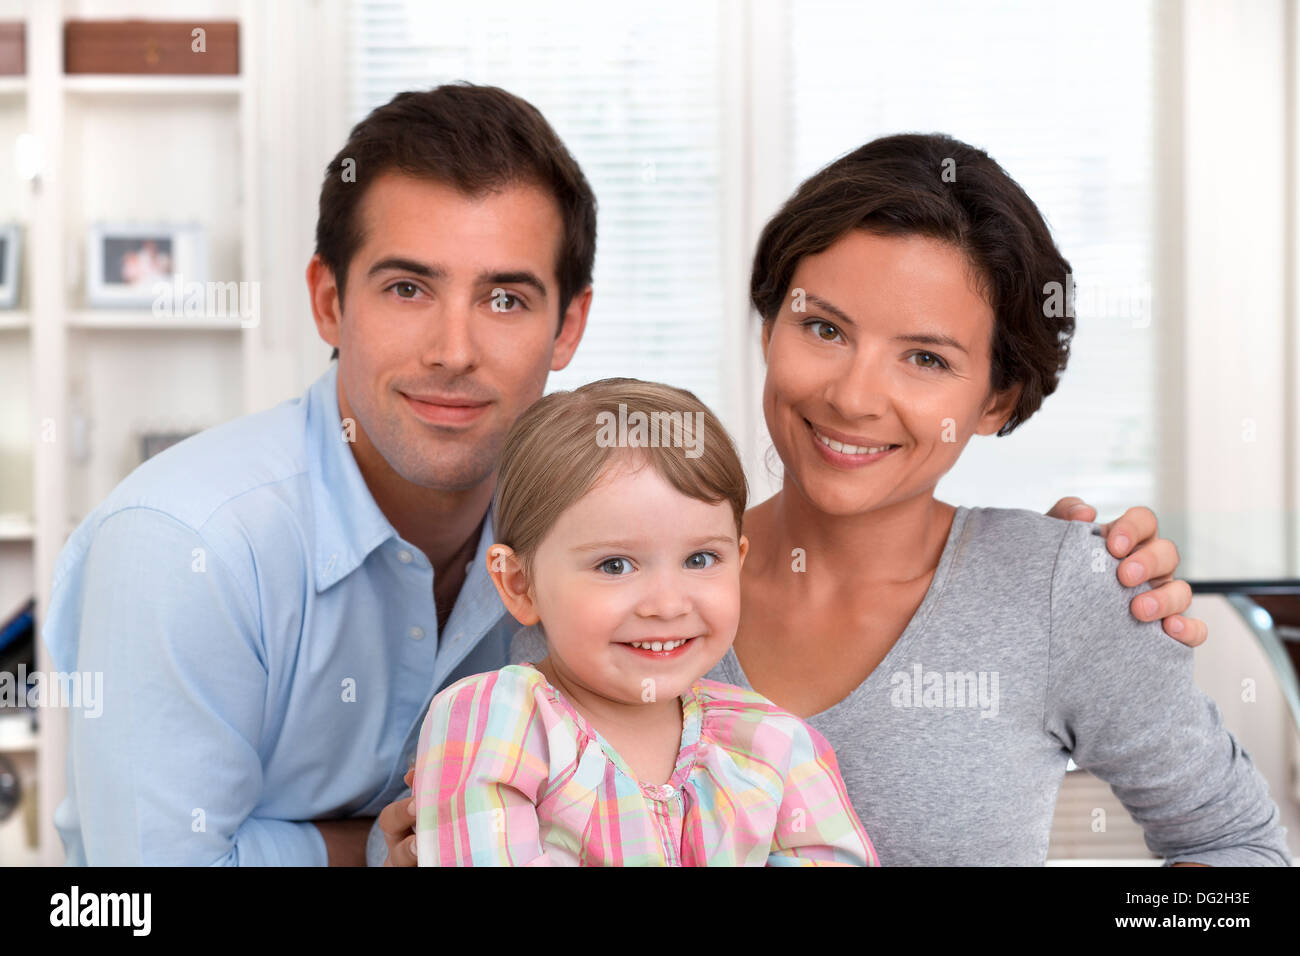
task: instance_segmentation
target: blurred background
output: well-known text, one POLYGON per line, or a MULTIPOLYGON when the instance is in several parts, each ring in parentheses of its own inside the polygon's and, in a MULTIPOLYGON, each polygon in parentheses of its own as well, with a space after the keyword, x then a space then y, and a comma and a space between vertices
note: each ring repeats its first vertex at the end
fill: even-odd
MULTIPOLYGON (((1297 295, 1297 14, 1293 0, 917 0, 660 0, 656 5, 492 0, 472 4, 410 0, 0 0, 0 585, 0 667, 49 667, 34 641, 55 558, 70 530, 141 460, 183 436, 300 394, 327 366, 330 349, 317 337, 305 290, 321 175, 353 124, 397 92, 461 79, 503 86, 539 106, 582 165, 600 201, 594 306, 575 362, 548 382, 551 390, 619 374, 688 387, 720 414, 743 452, 755 503, 779 487, 779 466, 763 428, 757 325, 747 300, 748 266, 761 225, 806 175, 877 135, 942 130, 989 151, 1040 206, 1075 274, 1078 329, 1061 389, 1012 437, 975 439, 937 493, 951 503, 1046 510, 1061 495, 1081 495, 1108 521, 1130 505, 1149 505, 1183 554, 1179 576, 1202 584, 1191 612, 1210 621, 1211 641, 1196 652, 1197 675, 1265 774, 1300 852, 1300 700, 1295 678, 1300 619, 1292 586, 1300 575, 1297 295), (128 19, 236 24, 234 68, 201 76, 157 73, 167 46, 141 54, 153 73, 119 72, 93 32, 73 57, 71 22, 128 19), (165 314, 126 295, 123 270, 152 267, 257 286, 256 322, 165 314), (18 68, 3 69, 15 41, 18 68)), ((63 852, 48 817, 63 795, 63 715, 0 707, 0 864, 60 863, 63 852)), ((1077 771, 1062 790, 1052 851, 1054 861, 1151 860, 1137 829, 1103 784, 1077 771)))

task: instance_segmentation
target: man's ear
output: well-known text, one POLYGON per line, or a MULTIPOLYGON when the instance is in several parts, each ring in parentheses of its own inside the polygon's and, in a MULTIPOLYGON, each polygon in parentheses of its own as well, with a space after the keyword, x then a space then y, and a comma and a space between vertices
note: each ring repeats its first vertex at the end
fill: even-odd
POLYGON ((337 348, 340 340, 341 303, 333 272, 323 261, 319 255, 314 255, 308 265, 306 272, 306 276, 313 315, 320 337, 328 344, 337 348))
POLYGON ((574 295, 561 319, 559 329, 554 343, 552 361, 549 370, 556 371, 564 369, 570 361, 584 333, 593 293, 592 286, 587 286, 584 290, 574 295))
POLYGON ((988 435, 997 433, 1010 418, 1019 402, 1023 389, 1023 383, 1017 383, 1006 390, 992 394, 975 430, 975 434, 988 435))
POLYGON ((485 556, 488 571, 506 608, 519 623, 526 626, 534 624, 540 619, 521 563, 511 548, 502 544, 492 544, 485 556))

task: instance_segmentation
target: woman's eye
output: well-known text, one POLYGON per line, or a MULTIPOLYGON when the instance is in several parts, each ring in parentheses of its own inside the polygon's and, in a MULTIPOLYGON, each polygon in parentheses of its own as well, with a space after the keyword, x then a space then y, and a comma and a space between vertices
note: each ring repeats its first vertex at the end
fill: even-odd
POLYGON ((710 567, 718 561, 720 557, 716 552, 708 551, 702 551, 694 554, 687 558, 685 566, 691 569, 705 569, 710 567), (700 563, 697 559, 708 559, 704 563, 700 563))
POLYGON ((914 353, 912 357, 921 360, 931 360, 929 361, 919 361, 917 364, 924 368, 946 368, 948 367, 944 360, 933 353, 925 352, 914 353))
POLYGON ((599 566, 599 569, 612 576, 620 576, 625 572, 621 569, 631 570, 630 562, 627 559, 619 557, 615 557, 604 560, 599 566))
POLYGON ((413 298, 420 289, 414 283, 407 281, 400 281, 393 284, 387 288, 396 290, 409 289, 411 294, 407 295, 399 291, 398 296, 405 299, 413 298))
POLYGON ((826 321, 813 319, 806 323, 804 327, 812 327, 819 326, 824 330, 830 330, 829 336, 819 331, 815 328, 813 330, 819 339, 826 342, 832 342, 839 338, 840 334, 837 327, 826 321))

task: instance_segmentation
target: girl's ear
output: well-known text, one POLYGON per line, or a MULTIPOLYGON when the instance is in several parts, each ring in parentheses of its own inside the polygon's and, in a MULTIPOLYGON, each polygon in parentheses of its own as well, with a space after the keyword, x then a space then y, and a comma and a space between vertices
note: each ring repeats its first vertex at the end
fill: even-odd
POLYGON ((539 619, 522 564, 510 547, 503 544, 492 544, 485 556, 488 571, 506 608, 517 621, 526 626, 535 624, 539 619))
POLYGON ((742 567, 748 551, 749 545, 747 537, 742 534, 739 539, 738 547, 739 549, 739 560, 742 567))

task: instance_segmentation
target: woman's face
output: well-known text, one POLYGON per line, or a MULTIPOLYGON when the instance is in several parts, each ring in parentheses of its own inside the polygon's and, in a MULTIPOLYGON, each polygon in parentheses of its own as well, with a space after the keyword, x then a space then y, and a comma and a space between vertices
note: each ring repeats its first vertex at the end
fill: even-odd
POLYGON ((978 291, 964 255, 946 242, 919 236, 883 236, 855 229, 821 253, 801 259, 782 310, 762 331, 767 370, 763 403, 768 429, 789 478, 820 511, 843 516, 884 508, 930 492, 955 462, 972 434, 994 434, 1009 417, 1018 393, 990 394, 993 310, 978 291), (828 447, 819 435, 841 446, 828 447))

